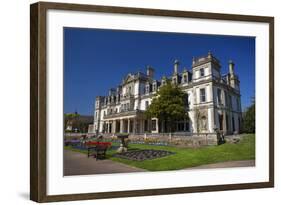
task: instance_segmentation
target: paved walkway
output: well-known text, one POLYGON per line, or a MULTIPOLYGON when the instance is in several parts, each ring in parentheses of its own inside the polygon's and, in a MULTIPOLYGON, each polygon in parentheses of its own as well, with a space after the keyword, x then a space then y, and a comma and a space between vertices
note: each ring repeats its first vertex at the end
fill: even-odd
POLYGON ((69 150, 64 150, 64 174, 65 176, 76 175, 81 175, 102 174, 117 173, 138 172, 142 172, 147 171, 142 169, 133 167, 123 164, 109 160, 100 160, 96 161, 96 159, 92 157, 88 158, 85 154, 80 153, 69 150))
POLYGON ((184 170, 195 169, 201 169, 218 168, 223 168, 240 167, 250 167, 255 166, 255 160, 245 160, 241 161, 231 161, 218 163, 210 164, 203 165, 195 167, 187 168, 184 170))

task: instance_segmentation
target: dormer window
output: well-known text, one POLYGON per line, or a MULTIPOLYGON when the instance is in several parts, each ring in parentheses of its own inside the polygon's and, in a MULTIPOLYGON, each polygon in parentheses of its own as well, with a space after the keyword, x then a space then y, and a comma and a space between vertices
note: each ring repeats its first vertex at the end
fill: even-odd
POLYGON ((201 68, 200 71, 200 77, 203 77, 205 75, 204 68, 201 68))
POLYGON ((156 90, 156 83, 154 83, 153 86, 152 90, 153 88, 153 92, 157 91, 156 90))
POLYGON ((149 94, 150 89, 148 88, 150 88, 149 84, 147 85, 146 86, 146 94, 149 94))
POLYGON ((183 75, 183 83, 186 83, 187 81, 187 75, 183 75))
POLYGON ((177 82, 177 79, 175 78, 173 78, 173 82, 176 86, 177 82))

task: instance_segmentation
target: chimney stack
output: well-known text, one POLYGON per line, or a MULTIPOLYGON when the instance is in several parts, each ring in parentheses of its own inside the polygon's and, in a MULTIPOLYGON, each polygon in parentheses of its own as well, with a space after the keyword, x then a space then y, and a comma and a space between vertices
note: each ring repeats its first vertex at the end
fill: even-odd
POLYGON ((174 63, 174 74, 178 74, 179 65, 179 61, 177 60, 175 60, 174 63))
POLYGON ((151 66, 147 66, 146 73, 148 77, 153 78, 154 76, 154 70, 151 66))
POLYGON ((234 65, 235 65, 233 61, 231 60, 229 60, 229 71, 230 75, 234 75, 234 65))

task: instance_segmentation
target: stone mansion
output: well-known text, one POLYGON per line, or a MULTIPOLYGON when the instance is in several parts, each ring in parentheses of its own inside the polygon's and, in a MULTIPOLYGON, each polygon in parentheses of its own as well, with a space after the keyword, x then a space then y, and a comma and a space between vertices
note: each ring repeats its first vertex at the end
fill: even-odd
POLYGON ((234 69, 234 63, 229 61, 228 74, 221 75, 221 66, 219 60, 213 56, 211 51, 205 56, 192 59, 192 65, 190 70, 184 68, 180 69, 180 64, 178 60, 175 60, 170 77, 163 76, 160 80, 154 79, 154 69, 149 66, 146 69, 146 74, 139 72, 133 74, 129 73, 116 88, 111 88, 107 96, 97 96, 95 102, 94 123, 89 126, 89 133, 134 133, 138 134, 143 133, 166 133, 166 127, 165 122, 162 122, 155 118, 147 119, 144 114, 145 110, 149 107, 156 92, 159 89, 169 81, 173 84, 177 84, 188 95, 188 105, 186 108, 189 117, 188 120, 180 121, 176 122, 176 132, 180 132, 188 134, 197 133, 214 133, 216 129, 226 134, 240 133, 241 125, 241 120, 242 116, 241 109, 240 81, 234 69))

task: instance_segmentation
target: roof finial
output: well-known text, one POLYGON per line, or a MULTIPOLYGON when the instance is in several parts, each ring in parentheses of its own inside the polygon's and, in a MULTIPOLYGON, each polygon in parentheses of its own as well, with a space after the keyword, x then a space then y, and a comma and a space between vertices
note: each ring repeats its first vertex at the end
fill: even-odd
POLYGON ((212 56, 211 50, 209 50, 208 53, 208 58, 211 58, 212 56))
POLYGON ((196 60, 194 56, 192 58, 192 65, 196 64, 195 63, 195 59, 196 60))

